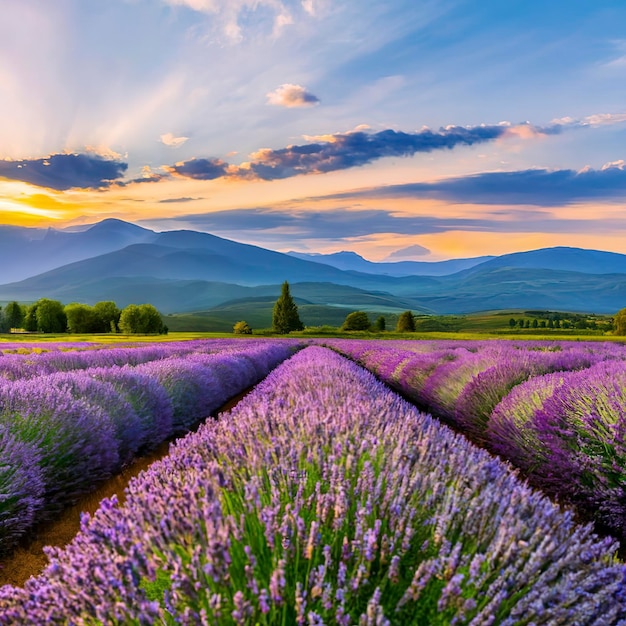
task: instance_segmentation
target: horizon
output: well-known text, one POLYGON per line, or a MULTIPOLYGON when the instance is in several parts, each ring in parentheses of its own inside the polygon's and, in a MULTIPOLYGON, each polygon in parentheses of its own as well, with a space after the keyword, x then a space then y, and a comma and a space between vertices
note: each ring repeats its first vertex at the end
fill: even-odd
POLYGON ((626 159, 626 7, 604 0, 595 3, 555 1, 548 6, 462 0, 373 2, 310 0, 113 0, 108 3, 68 0, 55 7, 43 0, 6 0, 0 32, 0 224, 60 229, 115 218, 158 231, 190 229, 281 252, 326 253, 352 251, 373 262, 438 261, 565 247, 626 254, 626 159))
MULTIPOLYGON (((584 248, 572 246, 552 246, 544 248, 536 248, 520 250, 513 250, 502 255, 477 255, 473 257, 453 257, 437 260, 409 259, 395 260, 391 259, 373 260, 359 254, 353 250, 338 250, 330 253, 304 252, 297 250, 288 250, 282 253, 286 254, 305 254, 312 257, 321 256, 326 256, 330 254, 354 254, 371 263, 400 263, 405 262, 436 263, 459 260, 467 260, 491 256, 495 258, 508 255, 559 249, 564 249, 615 254, 623 254, 592 248, 584 248)), ((207 234, 247 245, 257 245, 224 237, 205 231, 197 231, 192 229, 176 228, 164 230, 157 230, 151 229, 134 222, 117 218, 105 218, 97 222, 60 228, 53 226, 40 227, 18 226, 8 226, 12 228, 22 228, 43 231, 53 230, 57 232, 66 232, 73 233, 84 232, 105 222, 113 222, 127 224, 140 227, 158 234, 173 232, 182 232, 186 231, 207 234)), ((281 252, 265 246, 258 246, 271 251, 281 252)), ((0 228, 7 226, 0 224, 0 228)))

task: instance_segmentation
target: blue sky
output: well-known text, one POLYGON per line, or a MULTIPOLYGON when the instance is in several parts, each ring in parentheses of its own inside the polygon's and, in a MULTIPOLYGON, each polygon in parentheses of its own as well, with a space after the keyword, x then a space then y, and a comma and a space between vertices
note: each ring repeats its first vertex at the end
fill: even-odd
POLYGON ((160 230, 190 227, 274 249, 324 252, 351 249, 373 260, 408 258, 430 260, 566 245, 626 252, 626 167, 626 4, 614 2, 506 0, 466 1, 192 0, 3 0, 0 40, 0 212, 2 224, 63 227, 115 216, 160 230))

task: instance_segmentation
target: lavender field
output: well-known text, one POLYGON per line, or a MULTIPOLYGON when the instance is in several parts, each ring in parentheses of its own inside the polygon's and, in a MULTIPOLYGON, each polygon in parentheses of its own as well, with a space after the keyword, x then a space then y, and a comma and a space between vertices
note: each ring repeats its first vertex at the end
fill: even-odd
POLYGON ((3 354, 0 358, 0 477, 0 554, 10 548, 36 523, 51 517, 80 494, 90 491, 96 484, 118 471, 138 454, 154 448, 169 437, 185 433, 201 419, 207 417, 228 399, 262 379, 276 365, 293 353, 296 346, 291 340, 277 341, 258 340, 242 342, 214 340, 95 349, 87 351, 53 349, 43 353, 3 354))
POLYGON ((20 354, 0 356, 0 441, 5 462, 0 469, 2 539, 7 547, 37 521, 141 451, 174 434, 183 435, 230 396, 264 379, 231 410, 179 439, 166 456, 130 482, 124 504, 105 499, 93 517, 84 515, 77 537, 65 548, 48 548, 49 566, 22 587, 0 587, 0 624, 507 624, 616 625, 626 623, 626 567, 617 557, 618 541, 581 523, 581 509, 619 540, 623 533, 625 348, 611 344, 512 342, 416 342, 324 340, 332 349, 287 340, 224 341, 20 354), (572 509, 555 504, 521 479, 526 475, 545 492, 577 507, 572 509), (389 384, 437 417, 426 414, 389 389, 389 384), (522 474, 492 453, 511 461, 522 474))
POLYGON ((448 423, 476 443, 510 461, 535 486, 564 502, 575 506, 584 519, 592 519, 602 528, 624 542, 626 538, 626 347, 610 343, 473 341, 394 342, 337 340, 326 343, 364 366, 419 406, 448 423))

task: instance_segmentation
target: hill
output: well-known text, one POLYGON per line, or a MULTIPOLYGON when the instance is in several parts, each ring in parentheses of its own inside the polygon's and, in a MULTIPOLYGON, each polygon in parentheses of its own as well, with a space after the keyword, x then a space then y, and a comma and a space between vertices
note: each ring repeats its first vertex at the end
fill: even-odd
POLYGON ((15 268, 23 263, 32 269, 44 253, 34 252, 39 246, 51 257, 42 262, 45 267, 58 264, 67 257, 91 254, 90 257, 59 265, 29 278, 0 285, 0 300, 32 301, 42 297, 90 303, 111 298, 121 306, 134 302, 150 302, 167 313, 201 311, 221 307, 220 316, 228 306, 233 314, 264 309, 275 298, 284 279, 299 287, 295 295, 307 301, 302 305, 314 307, 315 320, 329 324, 347 309, 363 309, 373 312, 408 310, 452 314, 501 309, 542 309, 604 313, 613 313, 626 305, 626 255, 592 250, 561 247, 509 254, 494 258, 457 260, 476 264, 452 274, 396 276, 385 274, 387 266, 397 263, 372 263, 352 253, 339 253, 339 257, 374 269, 370 272, 342 269, 328 264, 233 241, 205 233, 184 230, 158 233, 116 220, 107 220, 78 231, 44 231, 33 229, 0 228, 0 242, 9 242, 13 247, 0 249, 9 267, 4 279, 22 271, 15 268), (117 247, 103 253, 97 251, 117 247))
POLYGON ((487 256, 464 259, 454 259, 436 262, 405 261, 393 262, 372 262, 351 251, 345 251, 329 254, 314 254, 300 253, 291 251, 286 254, 298 258, 332 266, 344 270, 401 277, 406 276, 440 276, 452 274, 467 268, 471 268, 495 257, 487 256))

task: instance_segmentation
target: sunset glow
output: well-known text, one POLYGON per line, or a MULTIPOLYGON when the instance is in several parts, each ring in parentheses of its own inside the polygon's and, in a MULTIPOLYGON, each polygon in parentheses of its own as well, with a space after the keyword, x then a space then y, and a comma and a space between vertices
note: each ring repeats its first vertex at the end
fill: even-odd
POLYGON ((61 228, 115 217, 160 230, 191 228, 274 249, 327 252, 351 249, 374 261, 413 245, 421 261, 504 253, 556 245, 578 246, 626 253, 625 78, 626 8, 609 2, 541 5, 461 2, 332 2, 328 0, 239 2, 186 0, 88 2, 68 1, 61 9, 44 0, 4 2, 0 38, 0 216, 1 224, 61 228))

